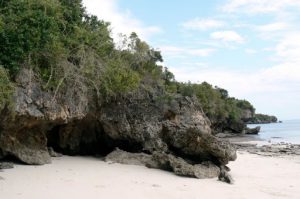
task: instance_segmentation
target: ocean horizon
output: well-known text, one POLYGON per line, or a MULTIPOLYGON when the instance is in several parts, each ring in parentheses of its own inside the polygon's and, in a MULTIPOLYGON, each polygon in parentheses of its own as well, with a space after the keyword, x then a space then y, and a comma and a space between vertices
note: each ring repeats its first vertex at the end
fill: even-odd
POLYGON ((251 128, 258 126, 262 127, 261 128, 261 130, 257 136, 261 139, 264 140, 269 141, 272 143, 278 143, 282 142, 294 144, 300 144, 300 119, 293 119, 291 120, 282 120, 282 123, 259 124, 252 124, 246 125, 251 128))

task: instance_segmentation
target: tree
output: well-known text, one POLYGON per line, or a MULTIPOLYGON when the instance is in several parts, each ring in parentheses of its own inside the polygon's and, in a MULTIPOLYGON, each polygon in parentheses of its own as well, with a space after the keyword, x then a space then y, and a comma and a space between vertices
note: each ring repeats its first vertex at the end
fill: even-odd
POLYGON ((225 99, 229 97, 228 92, 228 91, 224 89, 217 86, 215 86, 215 89, 220 93, 222 98, 225 99))
POLYGON ((61 54, 62 49, 62 45, 59 40, 60 32, 60 28, 65 24, 61 10, 60 2, 56 0, 49 0, 41 1, 29 0, 25 1, 12 0, 8 1, 1 1, 0 6, 0 16, 2 19, 2 27, 0 30, 0 46, 1 50, 0 55, 0 63, 12 73, 15 74, 22 66, 38 66, 49 67, 50 63, 48 61, 61 54))

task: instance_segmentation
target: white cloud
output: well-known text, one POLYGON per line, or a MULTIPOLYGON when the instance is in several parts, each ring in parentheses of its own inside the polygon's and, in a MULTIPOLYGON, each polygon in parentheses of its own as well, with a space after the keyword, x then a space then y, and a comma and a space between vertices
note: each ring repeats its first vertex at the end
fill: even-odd
MULTIPOLYGON (((299 65, 295 65, 294 63, 282 63, 261 71, 261 76, 267 78, 274 83, 277 82, 277 88, 279 87, 285 86, 283 85, 279 86, 278 83, 282 84, 283 83, 287 84, 290 83, 292 84, 297 83, 299 86, 300 84, 300 69, 299 65)), ((294 85, 291 85, 291 88, 294 88, 294 85)), ((298 87, 299 89, 300 91, 300 87, 298 87)))
POLYGON ((245 53, 250 54, 256 54, 257 52, 257 50, 248 48, 246 50, 245 48, 245 53))
POLYGON ((218 32, 214 32, 210 34, 210 36, 211 38, 216 40, 220 40, 224 42, 231 42, 242 43, 244 42, 244 38, 237 33, 238 32, 232 31, 216 31, 218 32))
POLYGON ((190 55, 205 57, 211 55, 211 52, 212 54, 215 50, 216 49, 207 48, 205 49, 186 49, 188 54, 192 54, 190 55))
POLYGON ((206 57, 212 54, 215 50, 216 49, 210 48, 203 48, 199 49, 193 48, 188 48, 172 46, 162 46, 160 47, 159 48, 163 55, 176 56, 181 56, 190 55, 195 56, 206 57))
POLYGON ((180 25, 186 29, 195 30, 199 30, 201 31, 211 29, 220 28, 225 26, 225 22, 219 20, 211 19, 204 19, 196 18, 189 21, 187 21, 180 25))
POLYGON ((284 35, 279 41, 275 48, 275 51, 277 56, 280 60, 281 61, 285 63, 293 63, 299 67, 300 69, 300 36, 299 38, 300 32, 292 32, 294 33, 289 33, 284 35))
POLYGON ((132 15, 129 10, 124 11, 119 9, 117 2, 117 0, 83 0, 83 3, 89 13, 95 15, 100 19, 102 19, 111 23, 113 38, 118 39, 118 35, 121 33, 129 35, 132 32, 136 32, 142 39, 146 40, 153 34, 162 32, 162 28, 155 26, 148 26, 144 24, 139 20, 132 15))
POLYGON ((300 1, 298 0, 229 0, 227 4, 222 7, 222 10, 226 12, 233 13, 231 12, 248 13, 252 14, 261 13, 274 13, 283 11, 285 8, 292 7, 300 7, 300 1))
POLYGON ((203 68, 207 68, 208 67, 208 63, 204 62, 183 62, 181 66, 194 67, 198 67, 199 69, 199 67, 203 68))
POLYGON ((288 23, 282 22, 274 22, 276 23, 272 23, 259 26, 255 27, 257 28, 257 30, 264 32, 268 32, 279 31, 288 29, 290 27, 288 23))

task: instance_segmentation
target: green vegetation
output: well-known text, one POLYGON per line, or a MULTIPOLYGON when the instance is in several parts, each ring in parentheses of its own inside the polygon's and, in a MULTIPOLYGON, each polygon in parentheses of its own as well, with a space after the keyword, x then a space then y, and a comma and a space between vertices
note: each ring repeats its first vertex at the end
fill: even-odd
POLYGON ((102 78, 103 80, 101 86, 101 94, 107 97, 110 96, 116 97, 116 94, 124 93, 128 92, 132 89, 136 89, 138 86, 140 81, 140 77, 138 73, 134 71, 127 67, 123 67, 121 59, 118 64, 115 60, 108 63, 109 65, 105 74, 103 74, 102 78))
POLYGON ((14 86, 11 82, 9 78, 8 73, 1 65, 0 67, 0 112, 4 107, 8 107, 12 106, 12 98, 14 90, 14 86))
POLYGON ((148 72, 160 75, 155 62, 161 59, 160 53, 151 49, 145 42, 140 41, 136 34, 131 34, 130 41, 126 50, 117 50, 110 35, 109 24, 98 19, 94 16, 87 15, 82 5, 80 0, 68 1, 70 0, 47 0, 43 1, 27 0, 10 0, 0 2, 0 64, 7 68, 12 78, 23 68, 29 68, 35 70, 40 76, 44 83, 44 88, 54 91, 55 95, 67 85, 74 85, 80 90, 86 90, 91 87, 97 91, 97 96, 101 91, 103 96, 109 97, 128 92, 138 87, 140 79, 148 72))

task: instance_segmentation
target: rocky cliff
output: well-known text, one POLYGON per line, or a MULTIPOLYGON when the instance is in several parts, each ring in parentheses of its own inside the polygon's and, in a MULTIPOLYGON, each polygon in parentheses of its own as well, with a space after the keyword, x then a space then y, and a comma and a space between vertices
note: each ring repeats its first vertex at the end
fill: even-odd
MULTIPOLYGON (((176 174, 201 178, 206 177, 215 177, 226 172, 225 166, 228 162, 236 159, 236 150, 230 143, 219 140, 211 134, 210 122, 204 114, 199 104, 194 98, 175 95, 167 99, 163 97, 164 93, 158 88, 154 91, 141 90, 139 95, 134 95, 99 104, 89 96, 69 89, 64 89, 65 92, 55 96, 52 92, 43 90, 31 71, 24 68, 16 79, 17 85, 14 98, 15 110, 3 109, 0 115, 0 159, 13 157, 27 164, 45 164, 51 162, 49 147, 63 154, 78 155, 106 155, 119 148, 126 153, 139 154, 137 158, 139 162, 146 156, 149 160, 146 164, 151 167, 174 171, 176 174)), ((124 160, 124 155, 113 160, 119 162, 124 160)))

